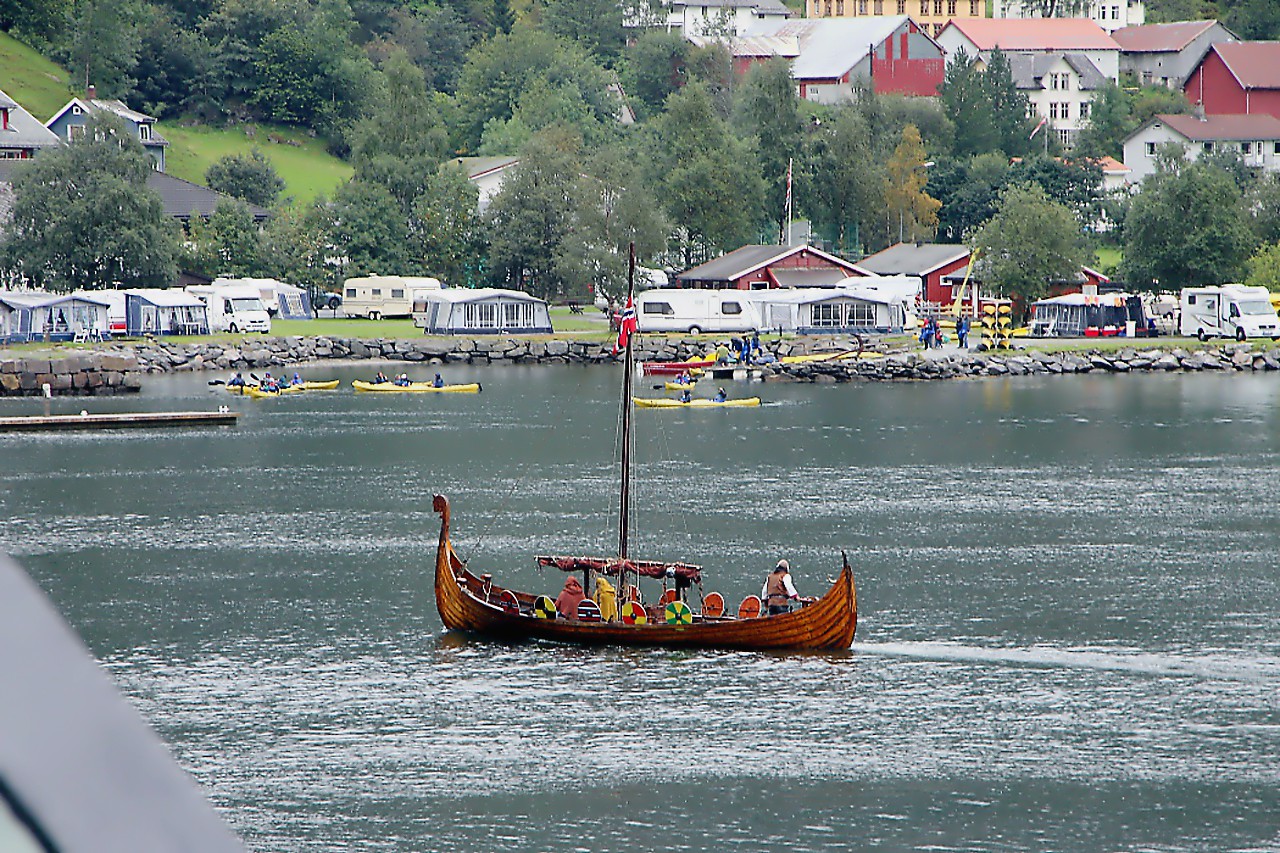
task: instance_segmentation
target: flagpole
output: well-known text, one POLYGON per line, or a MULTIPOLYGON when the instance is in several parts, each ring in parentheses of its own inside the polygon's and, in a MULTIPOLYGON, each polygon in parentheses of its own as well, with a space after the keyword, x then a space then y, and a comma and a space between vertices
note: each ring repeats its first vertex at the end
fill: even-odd
POLYGON ((790 226, 793 208, 792 191, 793 159, 789 157, 786 178, 786 191, 784 201, 783 221, 780 231, 780 245, 790 245, 790 226))

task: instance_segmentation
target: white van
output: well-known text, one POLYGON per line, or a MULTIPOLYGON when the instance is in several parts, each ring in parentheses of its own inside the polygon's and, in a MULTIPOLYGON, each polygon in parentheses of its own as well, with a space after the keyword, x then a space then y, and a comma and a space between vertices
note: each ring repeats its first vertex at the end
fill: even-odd
POLYGON ((398 276, 366 276, 346 279, 343 286, 342 307, 348 317, 366 317, 373 320, 389 317, 408 317, 413 313, 415 293, 419 291, 443 289, 443 284, 437 278, 398 276))
POLYGON ((695 335, 704 332, 741 332, 758 331, 762 325, 757 307, 739 290, 669 289, 644 290, 636 297, 637 327, 639 332, 684 332, 695 335))
POLYGON ((1210 337, 1232 337, 1240 341, 1252 338, 1268 337, 1274 340, 1280 339, 1280 318, 1270 300, 1270 295, 1266 287, 1230 284, 1186 289, 1181 290, 1179 333, 1184 336, 1197 336, 1202 342, 1210 337))
POLYGON ((257 286, 224 284, 189 285, 185 290, 205 303, 210 331, 214 333, 221 332, 239 333, 244 332, 270 333, 271 321, 257 286))

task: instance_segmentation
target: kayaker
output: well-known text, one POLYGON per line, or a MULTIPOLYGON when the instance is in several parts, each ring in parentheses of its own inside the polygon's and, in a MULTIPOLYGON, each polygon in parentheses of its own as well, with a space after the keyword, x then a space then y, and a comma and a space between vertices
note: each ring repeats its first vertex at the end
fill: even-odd
POLYGON ((691 390, 687 388, 682 389, 680 395, 680 402, 685 403, 689 403, 692 401, 692 397, 691 390))
POLYGON ((761 593, 761 598, 767 606, 769 615, 777 615, 792 612, 792 601, 799 601, 800 597, 793 584, 789 570, 789 562, 785 559, 780 559, 766 580, 761 593))
POLYGON ((690 373, 686 368, 677 378, 677 383, 681 385, 690 385, 694 382, 690 373))
POLYGON ((300 386, 304 384, 304 382, 301 377, 299 373, 295 372, 291 380, 290 384, 294 386, 300 386))
POLYGON ((406 373, 402 373, 396 378, 395 383, 397 386, 404 387, 408 387, 411 383, 406 373))
POLYGON ((442 388, 445 384, 443 379, 440 373, 436 373, 432 383, 433 387, 438 388, 442 388))
POLYGON ((722 387, 718 389, 714 398, 715 402, 719 402, 721 403, 727 401, 727 394, 724 388, 722 387))
POLYGON ((242 388, 246 386, 246 383, 241 372, 236 372, 232 379, 227 381, 226 385, 229 387, 238 387, 242 388))
POLYGON ((389 382, 389 378, 380 370, 377 374, 374 380, 374 384, 384 384, 389 382))

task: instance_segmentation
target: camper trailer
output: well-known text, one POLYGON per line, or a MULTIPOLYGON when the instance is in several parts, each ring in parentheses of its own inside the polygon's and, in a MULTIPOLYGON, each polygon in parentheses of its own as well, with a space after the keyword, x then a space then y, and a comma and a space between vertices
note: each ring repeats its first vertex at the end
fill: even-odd
POLYGON ((214 284, 192 285, 184 289, 206 304, 209 330, 214 333, 221 332, 239 333, 244 332, 260 332, 265 334, 270 332, 271 321, 258 288, 253 285, 214 284))
POLYGON ((1181 292, 1179 333, 1184 336, 1196 336, 1202 341, 1212 337, 1232 337, 1240 341, 1253 338, 1269 337, 1273 340, 1280 339, 1280 320, 1270 300, 1267 288, 1229 284, 1194 288, 1184 288, 1181 292))
POLYGON ((410 317, 414 312, 415 296, 421 297, 423 291, 440 291, 444 286, 437 278, 398 276, 366 276, 346 279, 343 287, 342 306, 348 317, 364 317, 374 320, 390 317, 410 317))
POLYGON ((759 312, 742 290, 664 289, 642 291, 635 299, 639 332, 685 332, 696 335, 702 332, 742 332, 757 331, 762 328, 759 312))

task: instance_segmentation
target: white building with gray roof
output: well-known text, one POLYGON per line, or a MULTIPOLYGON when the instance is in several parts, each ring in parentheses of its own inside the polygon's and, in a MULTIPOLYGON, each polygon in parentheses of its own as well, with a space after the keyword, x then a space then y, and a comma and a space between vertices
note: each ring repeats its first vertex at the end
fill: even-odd
POLYGON ((1088 124, 1094 98, 1109 81, 1083 53, 1060 52, 1040 54, 1009 54, 1012 77, 1016 86, 1028 96, 1029 104, 1035 115, 1046 122, 1040 130, 1042 134, 1054 134, 1062 147, 1069 150, 1074 146, 1078 134, 1088 124))
POLYGON ((18 103, 0 90, 0 160, 18 160, 29 159, 41 150, 58 147, 59 139, 18 103))

